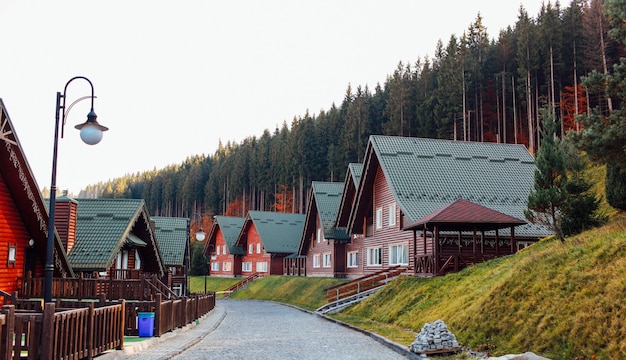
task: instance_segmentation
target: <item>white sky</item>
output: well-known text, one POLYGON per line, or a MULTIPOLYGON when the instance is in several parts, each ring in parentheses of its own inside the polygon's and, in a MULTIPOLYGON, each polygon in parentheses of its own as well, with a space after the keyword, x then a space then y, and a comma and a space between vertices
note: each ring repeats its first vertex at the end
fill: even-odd
MULTIPOLYGON (((68 115, 64 138, 59 141, 57 187, 77 194, 85 185, 183 162, 190 155, 215 153, 219 140, 239 143, 248 136, 257 136, 309 111, 312 115, 342 101, 348 84, 374 87, 394 71, 399 61, 414 63, 419 57, 432 56, 439 38, 446 45, 452 33, 458 36, 480 15, 492 39, 506 26, 514 26, 520 4, 535 18, 543 0, 458 0, 436 1, 400 0, 273 0, 203 1, 117 0, 97 1, 75 0, 0 0, 0 93, 40 188, 50 187, 56 94, 74 76, 86 76, 94 83, 98 121, 110 128, 99 145, 89 146, 82 143, 74 126, 85 121, 90 101, 79 102, 68 115)), ((88 83, 77 79, 68 86, 67 104, 90 93, 88 83)))

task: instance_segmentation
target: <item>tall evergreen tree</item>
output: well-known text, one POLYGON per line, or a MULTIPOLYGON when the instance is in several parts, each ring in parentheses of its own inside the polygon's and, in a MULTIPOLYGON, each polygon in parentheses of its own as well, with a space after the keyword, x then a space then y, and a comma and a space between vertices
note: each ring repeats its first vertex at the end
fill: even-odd
POLYGON ((564 242, 564 234, 562 228, 562 213, 561 209, 567 201, 567 192, 565 187, 567 182, 567 177, 564 158, 561 150, 559 146, 559 141, 556 137, 556 125, 550 111, 544 108, 541 112, 544 117, 544 128, 542 132, 542 145, 539 149, 536 159, 536 166, 534 187, 529 194, 528 203, 528 208, 525 212, 527 219, 532 222, 544 225, 553 230, 560 240, 564 242))

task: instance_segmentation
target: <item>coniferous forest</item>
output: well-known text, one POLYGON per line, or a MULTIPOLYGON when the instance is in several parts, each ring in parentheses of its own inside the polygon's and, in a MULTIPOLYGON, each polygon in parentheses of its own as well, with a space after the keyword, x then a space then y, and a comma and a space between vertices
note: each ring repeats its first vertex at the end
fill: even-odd
POLYGON ((305 113, 274 129, 268 129, 258 136, 251 136, 238 143, 221 143, 213 155, 190 156, 180 164, 126 176, 90 186, 80 192, 79 197, 144 198, 151 214, 163 216, 189 216, 194 213, 242 216, 250 209, 304 213, 307 191, 312 181, 343 181, 348 163, 362 161, 369 135, 376 134, 524 144, 534 154, 540 146, 542 126, 546 108, 557 124, 557 135, 562 136, 568 131, 582 131, 576 116, 594 113, 606 115, 622 106, 618 97, 607 96, 607 92, 582 86, 582 80, 591 73, 608 74, 624 55, 624 44, 608 34, 611 26, 601 0, 574 0, 565 7, 558 2, 545 4, 535 16, 520 7, 516 23, 494 35, 487 33, 479 13, 462 35, 452 35, 434 45, 434 56, 417 59, 414 63, 399 63, 383 83, 373 87, 348 84, 343 101, 315 114, 305 113))

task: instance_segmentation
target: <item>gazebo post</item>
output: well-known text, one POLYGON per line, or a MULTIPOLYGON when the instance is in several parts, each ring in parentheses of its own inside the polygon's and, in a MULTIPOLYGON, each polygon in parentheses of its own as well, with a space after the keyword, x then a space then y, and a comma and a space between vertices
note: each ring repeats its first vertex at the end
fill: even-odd
POLYGON ((433 228, 434 247, 435 267, 435 274, 439 273, 440 264, 439 253, 439 232, 438 227, 436 224, 433 228))
POLYGON ((495 246, 496 252, 496 257, 499 257, 499 231, 497 228, 495 231, 495 236, 496 242, 495 246))

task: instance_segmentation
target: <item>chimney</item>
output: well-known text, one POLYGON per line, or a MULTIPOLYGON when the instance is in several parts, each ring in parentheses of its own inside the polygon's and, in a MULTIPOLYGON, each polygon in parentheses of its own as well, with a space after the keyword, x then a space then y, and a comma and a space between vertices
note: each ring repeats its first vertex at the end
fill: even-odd
POLYGON ((76 237, 76 232, 77 210, 78 202, 75 200, 64 195, 56 199, 55 218, 55 226, 60 238, 66 253, 70 252, 75 243, 76 237))

